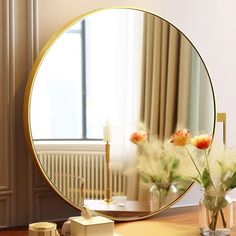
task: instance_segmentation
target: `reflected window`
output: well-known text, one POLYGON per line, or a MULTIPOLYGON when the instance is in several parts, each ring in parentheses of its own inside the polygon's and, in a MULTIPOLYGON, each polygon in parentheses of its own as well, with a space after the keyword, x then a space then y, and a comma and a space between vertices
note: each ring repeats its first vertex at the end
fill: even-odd
POLYGON ((143 34, 142 27, 142 14, 139 12, 127 12, 121 10, 115 13, 107 12, 91 16, 87 19, 79 22, 75 24, 71 27, 57 39, 45 57, 38 72, 33 89, 31 104, 31 127, 34 140, 99 140, 103 138, 103 126, 107 120, 121 133, 120 127, 126 127, 130 124, 135 125, 139 119, 140 99, 140 92, 137 88, 141 80, 141 61, 142 47, 142 40, 143 34), (141 24, 136 24, 138 19, 141 24))

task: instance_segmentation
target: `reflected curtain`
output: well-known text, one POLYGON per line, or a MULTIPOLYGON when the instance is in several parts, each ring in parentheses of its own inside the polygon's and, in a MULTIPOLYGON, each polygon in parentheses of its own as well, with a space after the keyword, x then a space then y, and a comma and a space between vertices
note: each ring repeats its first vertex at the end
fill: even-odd
MULTIPOLYGON (((142 77, 141 98, 140 119, 144 124, 148 131, 150 136, 156 136, 161 139, 165 139, 170 137, 177 127, 186 127, 187 125, 189 112, 188 113, 189 99, 180 99, 184 97, 188 98, 190 85, 189 79, 191 75, 191 46, 179 31, 168 23, 152 15, 146 14, 144 20, 143 60, 142 77)), ((148 199, 149 190, 147 185, 143 184, 142 181, 139 182, 138 199, 143 200, 148 199)))
POLYGON ((209 76, 205 67, 199 56, 195 50, 192 50, 191 59, 192 57, 191 72, 190 92, 189 97, 189 110, 188 115, 189 129, 192 134, 207 133, 212 133, 212 125, 214 122, 214 105, 211 85, 209 81, 209 76))
POLYGON ((141 99, 141 108, 140 117, 151 136, 156 135, 162 139, 169 138, 177 127, 186 127, 188 119, 188 99, 180 99, 182 96, 188 98, 189 94, 189 82, 191 63, 191 45, 185 42, 186 40, 182 34, 175 28, 166 22, 146 13, 144 21, 144 28, 143 67, 141 99))
MULTIPOLYGON (((152 15, 146 14, 144 20, 143 60, 142 71, 141 103, 140 112, 140 119, 144 124, 148 131, 150 136, 156 136, 161 139, 169 139, 172 133, 178 129, 188 128, 192 134, 203 132, 212 132, 212 126, 214 118, 214 104, 209 76, 204 65, 195 49, 185 37, 175 28, 168 23, 152 15)), ((148 186, 144 184, 140 181, 138 186, 139 190, 138 199, 143 200, 148 198, 148 186)))

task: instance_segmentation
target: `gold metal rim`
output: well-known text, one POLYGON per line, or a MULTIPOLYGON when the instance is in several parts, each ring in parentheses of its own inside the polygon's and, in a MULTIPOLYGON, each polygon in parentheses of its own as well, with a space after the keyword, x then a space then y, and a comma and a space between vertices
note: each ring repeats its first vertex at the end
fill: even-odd
MULTIPOLYGON (((149 10, 128 6, 113 6, 111 7, 107 7, 90 11, 79 16, 70 21, 49 39, 40 52, 37 57, 30 72, 26 86, 25 91, 23 109, 23 121, 25 136, 29 151, 36 167, 40 172, 53 191, 54 191, 65 201, 70 205, 76 209, 81 210, 78 205, 75 204, 64 196, 55 186, 50 180, 41 165, 37 157, 37 154, 32 141, 32 137, 29 120, 30 112, 30 102, 32 90, 38 70, 45 56, 51 47, 54 43, 67 29, 78 21, 84 19, 93 13, 107 10, 116 9, 127 9, 140 11, 149 13, 167 22, 182 34, 196 51, 202 62, 206 70, 209 79, 210 85, 212 92, 214 107, 214 113, 213 134, 213 138, 215 133, 216 119, 216 101, 215 97, 214 88, 210 75, 205 63, 202 58, 200 54, 196 48, 185 34, 169 21, 157 15, 149 10)), ((144 219, 155 215, 171 207, 185 196, 190 190, 193 185, 193 181, 186 190, 177 198, 171 203, 157 211, 147 215, 139 217, 133 217, 121 218, 108 216, 103 214, 99 214, 110 218, 116 221, 131 221, 144 219)))

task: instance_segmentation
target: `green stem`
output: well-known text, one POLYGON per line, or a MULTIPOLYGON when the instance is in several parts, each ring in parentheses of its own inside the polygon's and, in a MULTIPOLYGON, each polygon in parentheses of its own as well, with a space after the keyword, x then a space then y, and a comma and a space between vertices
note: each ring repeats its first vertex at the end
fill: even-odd
POLYGON ((207 149, 204 149, 205 157, 207 165, 207 168, 209 173, 210 179, 212 186, 216 189, 213 183, 211 173, 209 164, 208 157, 206 150, 207 149))
POLYGON ((201 176, 201 173, 198 168, 192 156, 187 147, 186 145, 185 147, 194 165, 200 176, 201 176))
POLYGON ((210 224, 209 211, 210 210, 206 209, 207 218, 207 222, 209 226, 210 224))
POLYGON ((214 211, 212 213, 211 223, 209 225, 209 229, 213 231, 215 231, 217 223, 218 214, 218 210, 214 211))
POLYGON ((222 222, 225 229, 227 225, 227 223, 224 216, 222 209, 220 209, 220 215, 221 213, 222 222))
POLYGON ((165 202, 168 192, 168 190, 163 188, 160 188, 159 191, 159 208, 161 208, 164 204, 163 203, 165 202))
POLYGON ((225 227, 226 229, 227 223, 225 219, 224 214, 222 210, 222 209, 218 210, 215 210, 212 212, 211 221, 212 222, 208 223, 209 227, 210 230, 215 231, 216 229, 218 218, 219 213, 220 213, 224 229, 225 227))
POLYGON ((205 157, 207 165, 207 168, 209 172, 210 177, 211 179, 211 176, 209 164, 207 153, 205 149, 204 148, 205 157))
POLYGON ((217 223, 218 217, 218 215, 219 211, 217 211, 215 215, 214 228, 213 229, 215 232, 217 223))

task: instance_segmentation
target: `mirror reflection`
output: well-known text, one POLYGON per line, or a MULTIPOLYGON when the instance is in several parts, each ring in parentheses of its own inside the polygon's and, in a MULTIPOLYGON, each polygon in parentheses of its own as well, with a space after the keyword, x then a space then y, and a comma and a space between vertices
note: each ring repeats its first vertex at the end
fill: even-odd
MULTIPOLYGON (((194 134, 203 132, 212 133, 214 128, 214 120, 215 112, 213 91, 206 68, 195 49, 185 36, 172 25, 160 18, 149 13, 138 10, 128 9, 112 9, 93 13, 82 19, 76 21, 62 33, 48 49, 36 71, 30 101, 30 125, 33 144, 39 161, 46 175, 53 184, 68 200, 78 206, 84 201, 89 208, 106 215, 122 219, 145 216, 165 208, 181 196, 191 184, 183 180, 169 179, 176 161, 171 159, 173 150, 169 147, 167 141, 176 129, 187 128, 194 134), (130 141, 130 136, 138 129, 144 129, 148 134, 149 143, 155 147, 152 151, 152 155, 146 155, 147 159, 139 160, 138 147, 130 141), (106 155, 105 148, 106 144, 110 144, 109 161, 109 179, 106 170, 106 155), (109 181, 111 202, 104 201, 109 181), (144 174, 143 169, 146 165, 153 166, 149 176, 144 174), (156 143, 157 139, 161 142, 156 143)), ((174 171, 179 172, 178 165, 174 171)))

